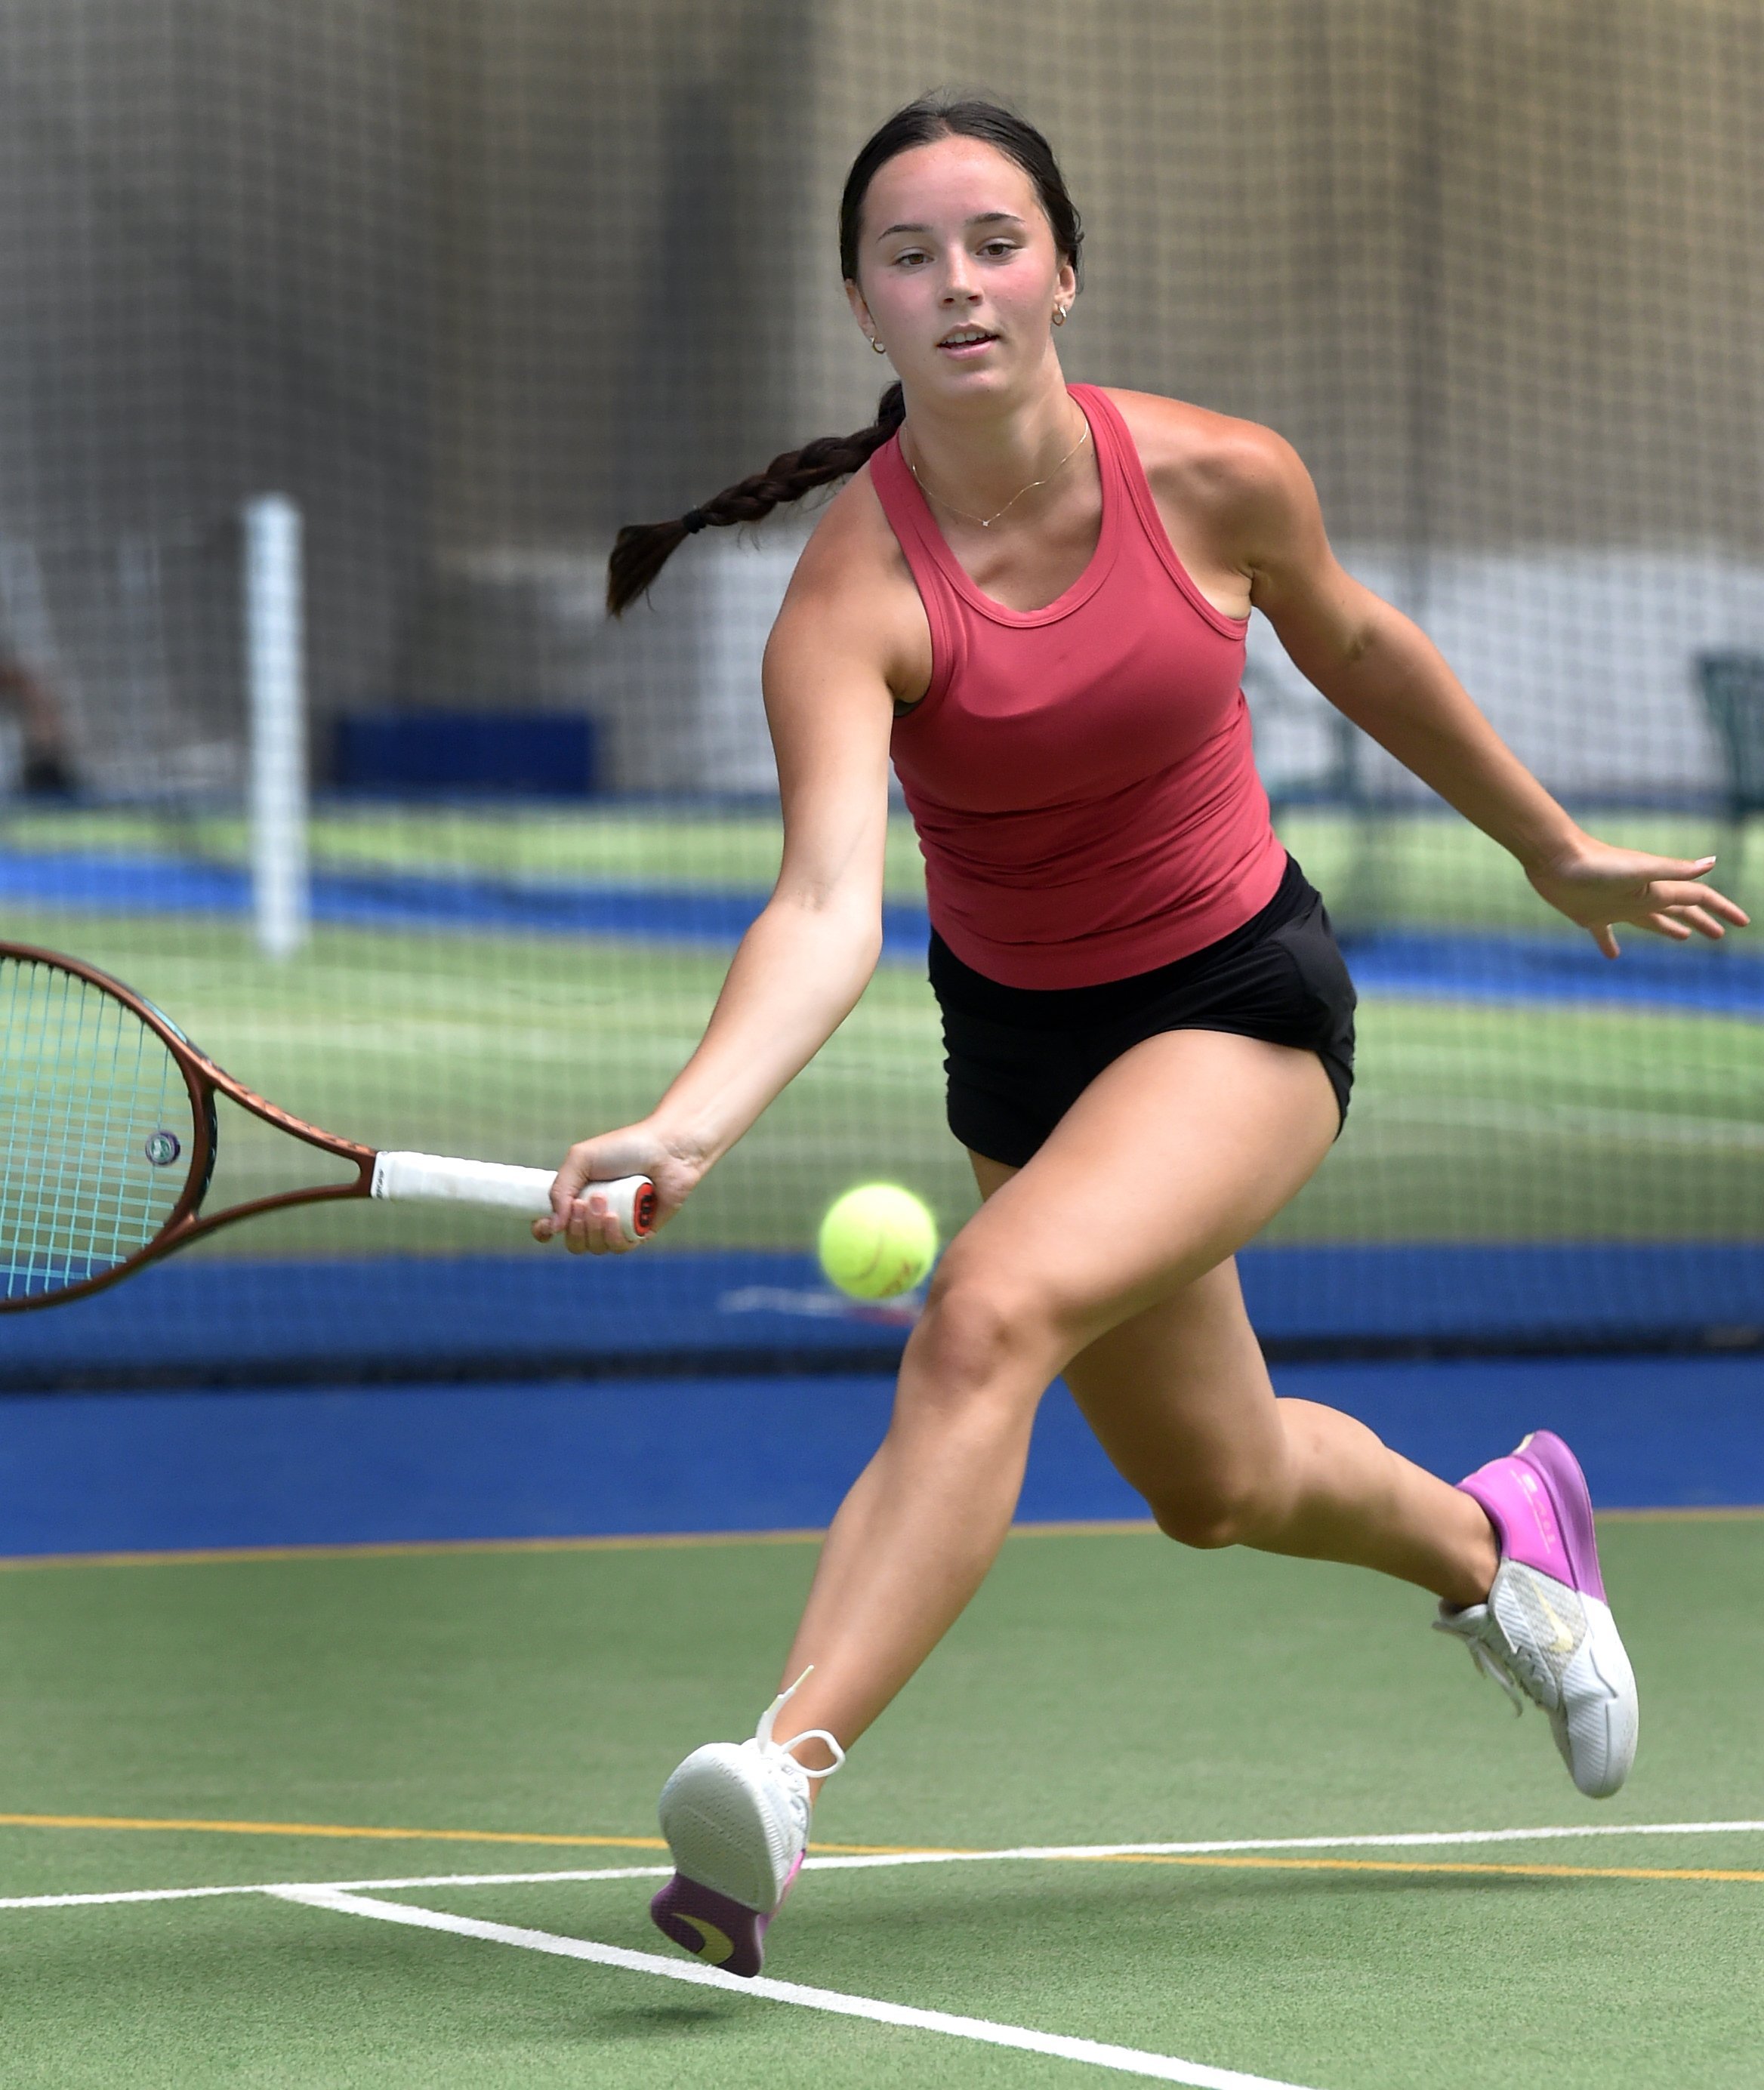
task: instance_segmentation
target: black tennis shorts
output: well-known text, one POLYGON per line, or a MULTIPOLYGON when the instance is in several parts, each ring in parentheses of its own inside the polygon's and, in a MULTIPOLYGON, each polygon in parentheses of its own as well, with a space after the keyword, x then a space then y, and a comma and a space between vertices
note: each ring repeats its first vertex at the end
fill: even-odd
POLYGON ((1005 1165, 1022 1166, 1037 1150, 1078 1096, 1106 1066, 1146 1038, 1179 1029, 1227 1032, 1317 1052, 1328 1076, 1345 1123, 1353 1078, 1355 992, 1321 898, 1290 857, 1276 896, 1250 921, 1211 945, 1151 972, 1077 989, 1023 989, 1000 984, 966 966, 933 931, 928 970, 943 1017, 949 1129, 963 1145, 1005 1165))

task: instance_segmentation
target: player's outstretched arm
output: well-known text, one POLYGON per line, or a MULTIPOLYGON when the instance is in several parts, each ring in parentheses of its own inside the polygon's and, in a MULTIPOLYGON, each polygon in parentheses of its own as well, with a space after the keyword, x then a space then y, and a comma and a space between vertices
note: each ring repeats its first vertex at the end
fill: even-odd
POLYGON ((893 696, 876 641, 811 544, 767 647, 765 699, 778 764, 785 835, 780 875, 770 900, 742 938, 699 1046, 646 1120, 573 1146, 554 1184, 553 1217, 533 1223, 539 1240, 563 1234, 572 1250, 621 1251, 630 1245, 587 1184, 642 1173, 655 1182, 663 1223, 835 1031, 858 1000, 880 956, 893 696))
POLYGON ((1607 957, 1619 954, 1614 925, 1628 922, 1678 941, 1696 933, 1713 940, 1749 922, 1743 910, 1705 881, 1715 858, 1681 860, 1612 847, 1582 830, 1499 738, 1433 643, 1411 621, 1350 577, 1334 559, 1310 475, 1289 445, 1266 429, 1249 430, 1240 440, 1229 478, 1234 523, 1254 604, 1267 613, 1294 663, 1337 708, 1517 859, 1542 899, 1589 932, 1607 957))

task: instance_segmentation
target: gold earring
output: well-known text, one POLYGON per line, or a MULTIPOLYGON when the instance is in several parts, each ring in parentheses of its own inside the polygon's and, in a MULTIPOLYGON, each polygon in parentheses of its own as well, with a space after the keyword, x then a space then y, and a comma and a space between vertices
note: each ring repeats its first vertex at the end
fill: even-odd
POLYGON ((872 337, 870 340, 870 345, 873 351, 879 355, 884 355, 888 353, 884 346, 876 338, 872 337))
POLYGON ((1052 316, 1052 321, 1055 325, 1064 325, 1067 316, 1067 307, 1056 307, 1052 316))

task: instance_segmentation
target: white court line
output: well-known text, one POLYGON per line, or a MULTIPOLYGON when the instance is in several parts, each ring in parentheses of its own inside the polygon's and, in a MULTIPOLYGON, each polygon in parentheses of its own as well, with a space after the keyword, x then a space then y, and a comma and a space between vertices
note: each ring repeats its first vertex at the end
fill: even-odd
POLYGON ((1007 1861, 1065 1860, 1160 1856, 1179 1856, 1360 1848, 1371 1849, 1465 1846, 1617 1836, 1688 1835, 1764 1832, 1764 1820, 1719 1822, 1633 1825, 1589 1824, 1522 1829, 1279 1838, 1013 1847, 980 1851, 929 1851, 813 1857, 806 1860, 804 1869, 858 1869, 879 1866, 1007 1861))
POLYGON ((840 2015, 1065 2058, 1130 2075, 1194 2086, 1196 2090, 1303 2090, 1303 2086, 1125 2047, 906 2006, 761 1976, 745 1980, 694 1961, 669 1958, 325 1889, 276 1890, 280 1899, 306 1906, 417 1928, 439 1931, 840 2015))
MULTIPOLYGON (((924 1851, 808 1857, 804 1870, 829 1871, 948 1864, 1063 1860, 1364 1848, 1440 1847, 1586 1838, 1764 1833, 1764 1819, 1673 1823, 1569 1825, 1525 1828, 1275 1838, 1022 1847, 975 1851, 924 1851)), ((129 1903, 293 1891, 326 1892, 596 1881, 667 1877, 670 1865, 372 1878, 330 1881, 290 1881, 0 1898, 0 1911, 129 1903)))

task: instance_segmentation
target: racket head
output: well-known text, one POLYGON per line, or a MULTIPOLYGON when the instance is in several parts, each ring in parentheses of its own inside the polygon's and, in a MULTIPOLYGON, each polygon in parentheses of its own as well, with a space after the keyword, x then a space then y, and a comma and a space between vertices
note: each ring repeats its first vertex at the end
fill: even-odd
POLYGON ((213 1090, 199 1073, 200 1058, 171 1021, 138 995, 93 967, 32 946, 0 943, 0 1313, 59 1302, 113 1282, 147 1259, 188 1225, 205 1194, 217 1151, 213 1090))

